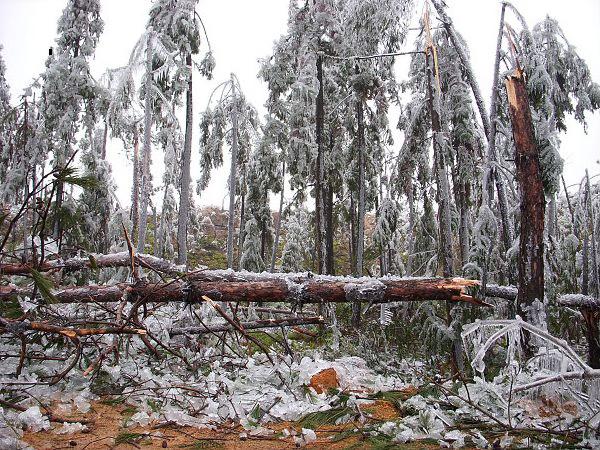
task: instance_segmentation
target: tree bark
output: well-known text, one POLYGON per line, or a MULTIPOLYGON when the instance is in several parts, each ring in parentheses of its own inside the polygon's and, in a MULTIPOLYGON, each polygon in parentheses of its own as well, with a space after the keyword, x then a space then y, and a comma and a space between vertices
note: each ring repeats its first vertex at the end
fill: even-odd
POLYGON ((178 245, 177 264, 187 264, 187 233, 189 217, 190 201, 190 185, 191 177, 190 172, 193 119, 193 99, 192 90, 193 84, 192 77, 193 71, 191 54, 188 53, 186 57, 186 64, 189 70, 188 84, 186 94, 186 126, 181 166, 181 177, 180 202, 178 216, 178 220, 177 239, 178 245))
MULTIPOLYGON (((229 210, 228 225, 227 248, 227 268, 233 268, 234 244, 235 210, 235 195, 238 149, 238 122, 236 98, 235 86, 235 82, 233 74, 231 74, 231 80, 233 101, 232 114, 232 137, 231 162, 229 180, 229 210)), ((241 228, 239 233, 242 233, 241 228)))
MULTIPOLYGON (((524 320, 531 321, 532 317, 527 313, 527 308, 537 299, 542 303, 544 299, 544 238, 545 204, 544 190, 541 177, 539 158, 539 153, 536 144, 527 92, 522 70, 517 68, 513 74, 507 78, 506 84, 515 148, 516 176, 521 196, 520 212, 521 216, 520 225, 520 248, 518 270, 518 283, 517 310, 524 320)), ((531 323, 536 326, 541 325, 537 323, 531 323)))

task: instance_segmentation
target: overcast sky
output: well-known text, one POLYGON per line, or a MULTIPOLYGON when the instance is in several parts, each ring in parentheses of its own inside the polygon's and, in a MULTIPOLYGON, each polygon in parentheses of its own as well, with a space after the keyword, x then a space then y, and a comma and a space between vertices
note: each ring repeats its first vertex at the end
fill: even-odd
MULTIPOLYGON (((198 10, 206 26, 216 60, 213 81, 202 80, 196 75, 194 85, 194 111, 196 123, 200 112, 205 109, 208 96, 215 86, 235 72, 248 98, 258 109, 262 116, 267 95, 265 85, 257 79, 258 59, 270 55, 273 41, 286 31, 288 0, 200 0, 198 10)), ((56 23, 67 0, 0 0, 0 42, 4 47, 3 54, 7 67, 7 78, 15 100, 22 92, 23 88, 43 71, 48 48, 53 45, 56 34, 56 23)), ((600 0, 514 0, 513 4, 520 10, 531 28, 547 14, 557 19, 569 40, 587 62, 595 80, 600 82, 600 0)), ((485 98, 489 105, 495 45, 501 4, 495 0, 446 0, 450 15, 469 45, 475 72, 485 98)), ((98 76, 108 67, 113 68, 125 65, 131 50, 145 28, 150 0, 101 0, 105 28, 92 64, 93 75, 98 76)), ((588 115, 589 126, 587 136, 580 125, 570 119, 568 133, 562 135, 561 153, 565 161, 565 177, 568 184, 577 182, 587 167, 592 174, 600 173, 600 114, 588 115)), ((125 158, 120 141, 113 141, 108 150, 118 188, 118 196, 124 205, 129 203, 131 184, 131 166, 125 158)), ((218 171, 214 176, 208 189, 203 193, 199 203, 221 205, 226 192, 226 177, 224 171, 218 171)), ((197 179, 198 132, 194 126, 192 178, 197 179)), ((159 183, 162 155, 155 151, 155 183, 159 183)), ((415 13, 420 14, 422 10, 422 0, 418 0, 415 13)), ((507 20, 517 28, 516 19, 508 13, 507 20)), ((407 48, 412 45, 414 34, 410 34, 406 44, 407 48)), ((398 117, 390 117, 390 123, 395 124, 398 117)), ((399 72, 398 76, 401 80, 406 74, 399 72)), ((397 67, 402 72, 403 63, 397 67)))

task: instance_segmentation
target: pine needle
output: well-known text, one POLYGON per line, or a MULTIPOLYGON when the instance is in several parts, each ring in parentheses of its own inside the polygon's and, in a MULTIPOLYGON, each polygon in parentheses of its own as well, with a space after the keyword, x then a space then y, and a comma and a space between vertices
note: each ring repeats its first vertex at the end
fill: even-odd
POLYGON ((57 300, 52 291, 54 287, 52 281, 47 278, 35 269, 30 269, 30 272, 33 279, 35 285, 39 291, 43 298, 46 303, 51 304, 57 303, 57 300))

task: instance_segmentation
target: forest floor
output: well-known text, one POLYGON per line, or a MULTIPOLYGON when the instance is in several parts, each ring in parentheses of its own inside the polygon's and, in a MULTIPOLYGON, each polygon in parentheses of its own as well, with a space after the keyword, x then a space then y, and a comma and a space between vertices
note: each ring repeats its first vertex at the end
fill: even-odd
MULTIPOLYGON (((88 413, 65 417, 89 422, 85 431, 68 434, 57 434, 51 431, 24 434, 23 440, 37 450, 77 449, 81 450, 132 449, 161 449, 165 448, 178 449, 259 449, 263 450, 296 448, 292 429, 300 436, 302 425, 296 422, 285 422, 264 424, 257 435, 233 423, 223 423, 212 429, 207 428, 203 429, 167 424, 127 427, 128 419, 134 412, 125 404, 113 405, 108 398, 93 403, 88 413)), ((400 418, 400 413, 393 403, 385 400, 377 400, 363 407, 367 420, 363 423, 352 422, 339 425, 320 425, 315 430, 317 439, 303 447, 309 449, 323 448, 330 449, 357 449, 394 448, 411 450, 440 448, 437 442, 421 441, 399 445, 381 441, 381 437, 373 437, 367 431, 370 425, 400 418)))

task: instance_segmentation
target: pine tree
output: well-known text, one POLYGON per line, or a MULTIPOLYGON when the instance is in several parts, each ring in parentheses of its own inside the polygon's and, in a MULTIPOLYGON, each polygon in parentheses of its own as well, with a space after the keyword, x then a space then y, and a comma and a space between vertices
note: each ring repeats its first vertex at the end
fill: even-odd
MULTIPOLYGON (((175 88, 174 96, 178 99, 181 93, 185 91, 185 134, 181 162, 180 172, 181 176, 178 220, 177 225, 177 262, 184 265, 187 261, 187 235, 190 212, 191 193, 190 188, 191 179, 190 170, 193 121, 193 99, 192 94, 193 56, 199 53, 201 41, 200 20, 195 10, 199 0, 159 0, 153 4, 150 13, 150 25, 161 33, 161 38, 167 48, 177 53, 174 59, 176 70, 173 76, 173 81, 175 88)), ((214 65, 214 60, 209 46, 209 51, 199 67, 202 74, 210 79, 214 65)))
MULTIPOLYGON (((46 64, 46 70, 43 74, 43 100, 41 111, 48 151, 53 153, 52 165, 56 168, 63 167, 73 156, 78 133, 81 125, 89 129, 94 127, 96 116, 94 108, 97 91, 96 85, 90 73, 89 60, 94 54, 97 43, 105 25, 100 17, 100 5, 98 0, 69 0, 58 22, 57 33, 58 31, 56 54, 49 57, 46 64)), ((62 232, 61 215, 68 212, 62 209, 65 194, 63 182, 59 182, 57 186, 54 214, 54 237, 59 243, 62 232)))
POLYGON ((0 185, 2 186, 0 190, 0 201, 2 203, 11 201, 12 194, 14 194, 15 183, 10 181, 11 177, 10 172, 17 169, 14 165, 15 152, 14 145, 15 123, 16 125, 15 116, 10 101, 10 89, 6 79, 6 66, 2 54, 3 47, 0 44, 0 119, 0 149, 0 185))
POLYGON ((309 220, 308 213, 302 209, 297 209, 289 215, 286 221, 285 227, 286 233, 286 239, 282 255, 280 264, 282 272, 299 272, 305 269, 305 261, 307 254, 308 244, 310 241, 308 230, 309 230, 309 220))
MULTIPOLYGON (((229 268, 233 267, 234 246, 235 206, 236 195, 240 195, 243 204, 245 196, 245 182, 247 171, 248 156, 253 135, 258 126, 257 114, 254 108, 247 103, 236 76, 232 73, 230 80, 221 83, 211 95, 207 109, 202 115, 200 126, 200 161, 201 175, 198 181, 197 189, 199 194, 208 184, 213 169, 220 167, 223 163, 223 146, 226 140, 231 150, 231 163, 229 177, 229 206, 227 252, 227 263, 229 268), (212 99, 218 90, 222 90, 219 102, 211 108, 212 99), (231 126, 231 131, 226 137, 226 129, 231 126)), ((240 220, 240 241, 243 241, 244 224, 240 220)), ((241 210, 243 220, 244 209, 242 205, 241 210)))

